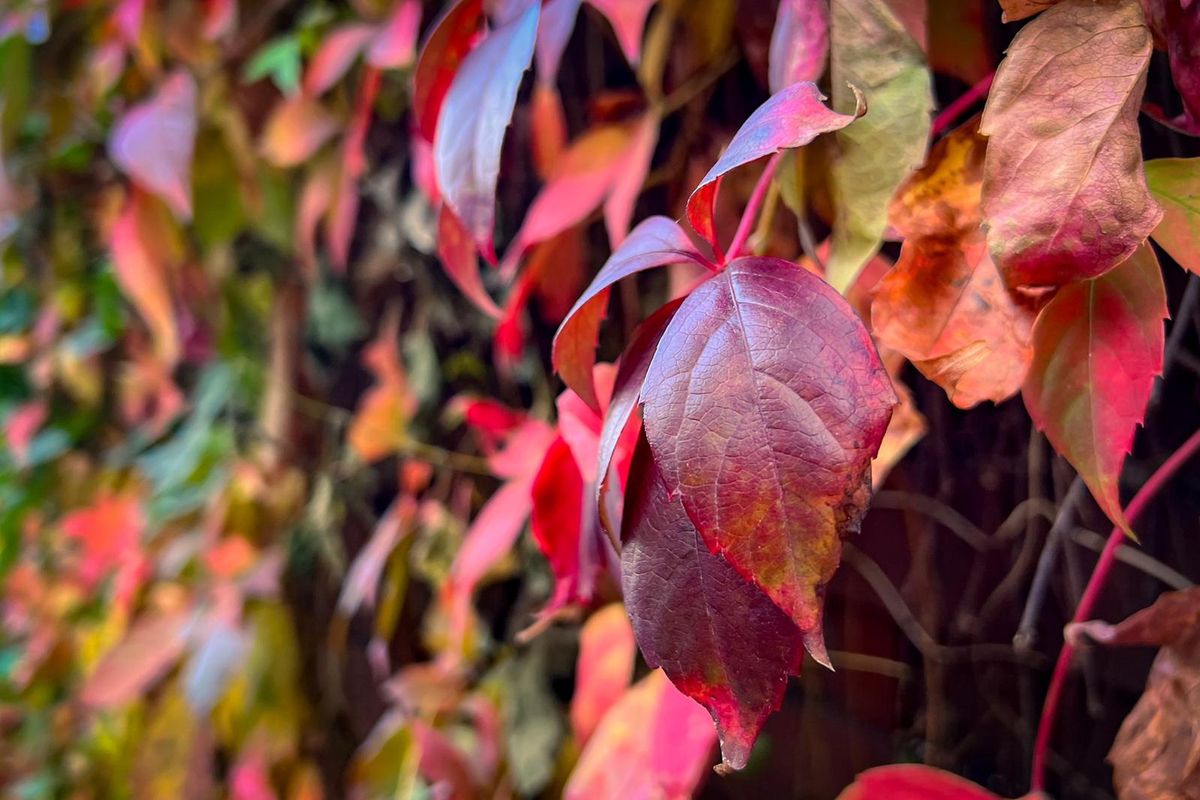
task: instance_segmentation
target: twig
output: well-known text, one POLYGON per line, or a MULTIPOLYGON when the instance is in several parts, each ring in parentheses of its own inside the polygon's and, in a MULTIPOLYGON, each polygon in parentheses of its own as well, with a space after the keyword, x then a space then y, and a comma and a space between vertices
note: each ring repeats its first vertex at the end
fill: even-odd
MULTIPOLYGON (((770 157, 748 201, 732 240, 725 260, 730 261, 742 255, 768 191, 783 155, 782 151, 776 153, 770 157)), ((720 260, 720 252, 717 259, 720 260)))
POLYGON ((931 137, 935 137, 951 127, 957 118, 968 109, 986 96, 992 85, 995 75, 993 71, 945 107, 934 120, 931 127, 931 137))
POLYGON ((919 623, 903 598, 879 565, 848 541, 843 546, 843 559, 857 571, 874 591, 885 608, 904 634, 923 656, 930 660, 945 663, 979 660, 988 660, 1036 663, 1042 659, 1036 653, 1018 654, 1011 646, 1002 644, 981 644, 958 646, 943 645, 934 640, 919 623))
POLYGON ((921 514, 935 521, 957 536, 975 550, 991 550, 992 544, 986 533, 981 529, 950 506, 926 495, 898 490, 883 490, 875 493, 872 499, 872 507, 894 510, 911 511, 921 514))
POLYGON ((1087 488, 1082 478, 1076 476, 1063 500, 1039 558, 1035 573, 1018 628, 1013 640, 1014 647, 1022 651, 1030 651, 1036 638, 1036 623, 1042 610, 1063 538, 1074 527, 1074 518, 1077 508, 1087 494, 1087 488))
POLYGON ((741 59, 736 50, 728 50, 707 69, 686 81, 663 99, 658 107, 659 112, 663 117, 671 114, 687 105, 706 90, 734 66, 741 59))
MULTIPOLYGON (((1168 565, 1154 558, 1143 551, 1122 543, 1115 554, 1117 560, 1152 577, 1175 590, 1191 589, 1195 584, 1186 577, 1168 565)), ((1071 531, 1071 540, 1081 546, 1099 553, 1103 552, 1106 540, 1099 534, 1089 529, 1077 527, 1071 531)))
MULTIPOLYGON (((1044 791, 1047 755, 1056 717, 1074 653, 1074 648, 1069 641, 1064 641, 1054 668, 1042 712, 1035 744, 1030 780, 1031 792, 1044 791)), ((1125 509, 1125 514, 1131 525, 1186 461, 1200 450, 1200 430, 1190 436, 1150 477, 1125 509)), ((1124 534, 1120 526, 1114 526, 1089 580, 1073 617, 1072 622, 1084 622, 1092 615, 1095 605, 1116 560, 1116 554, 1124 542, 1124 534)))

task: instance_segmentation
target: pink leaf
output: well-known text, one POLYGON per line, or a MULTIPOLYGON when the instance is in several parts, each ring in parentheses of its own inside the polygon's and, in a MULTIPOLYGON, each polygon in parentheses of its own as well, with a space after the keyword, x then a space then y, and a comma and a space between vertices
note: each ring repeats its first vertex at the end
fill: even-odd
POLYGON ((536 71, 539 84, 546 86, 553 86, 557 76, 562 55, 574 29, 581 0, 549 0, 544 5, 538 29, 536 47, 536 71))
POLYGON ((479 267, 476 249, 468 234, 450 208, 443 206, 439 214, 437 246, 439 257, 447 275, 469 301, 481 311, 494 319, 499 319, 504 315, 484 287, 479 267))
POLYGON ((623 606, 614 602, 591 615, 581 629, 575 688, 570 707, 571 727, 577 741, 583 747, 606 713, 624 694, 631 680, 636 653, 633 632, 623 606))
POLYGON ((134 700, 165 675, 179 659, 187 642, 192 615, 190 609, 185 608, 175 611, 141 618, 133 626, 124 639, 104 656, 84 684, 80 697, 87 706, 99 709, 116 709, 134 700))
POLYGON ((352 23, 340 27, 332 32, 324 39, 309 65, 304 80, 304 91, 312 96, 320 95, 327 91, 343 77, 356 59, 376 34, 375 26, 362 23, 352 23))
POLYGON ((781 0, 770 45, 769 60, 769 86, 773 94, 797 82, 804 81, 816 82, 825 74, 829 50, 829 27, 830 23, 829 0, 781 0))
POLYGON ((416 45, 421 19, 421 0, 402 0, 370 44, 366 57, 368 63, 380 69, 395 69, 412 65, 416 56, 416 45))
POLYGON ((434 24, 418 58, 413 77, 413 111, 421 134, 428 142, 433 142, 442 107, 453 80, 463 60, 474 45, 483 16, 482 0, 459 0, 434 24))
POLYGON ((627 60, 633 65, 637 65, 640 60, 643 34, 648 14, 656 0, 589 0, 590 4, 603 14, 611 23, 618 42, 627 60))
POLYGON ((822 103, 823 97, 814 83, 802 82, 787 87, 773 95, 750 116, 737 132, 723 154, 696 187, 687 203, 687 215, 693 229, 718 250, 714 219, 714 208, 720 177, 735 168, 784 149, 796 148, 809 143, 820 134, 840 130, 866 112, 861 99, 854 114, 845 115, 834 112, 822 103))
POLYGON ((109 139, 109 151, 115 163, 142 187, 160 196, 178 217, 191 219, 191 172, 196 133, 197 88, 194 80, 187 71, 180 70, 168 77, 150 99, 130 109, 115 127, 109 139))
POLYGON ((511 118, 522 76, 532 60, 540 5, 531 1, 526 9, 513 21, 491 31, 480 45, 465 57, 445 97, 434 138, 434 157, 439 186, 444 198, 483 253, 494 262, 493 230, 495 213, 495 195, 505 130, 511 118))

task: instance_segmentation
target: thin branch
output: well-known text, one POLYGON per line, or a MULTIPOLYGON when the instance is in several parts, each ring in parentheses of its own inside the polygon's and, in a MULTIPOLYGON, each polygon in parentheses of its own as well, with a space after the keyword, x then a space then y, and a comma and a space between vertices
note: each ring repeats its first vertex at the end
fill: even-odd
POLYGON ((1076 476, 1061 505, 1039 559, 1013 643, 1018 650, 1027 651, 1032 649, 1036 636, 1036 624, 1044 604, 1064 536, 1074 527, 1074 519, 1079 505, 1087 495, 1087 488, 1082 478, 1076 476))
MULTIPOLYGON (((1069 641, 1064 641, 1054 668, 1043 708, 1035 744, 1030 783, 1032 792, 1045 791, 1047 753, 1062 695, 1075 649, 1069 641)), ((1125 514, 1131 525, 1189 458, 1200 451, 1200 431, 1196 431, 1154 472, 1125 509, 1125 514)), ((1114 526, 1085 589, 1072 620, 1074 622, 1084 622, 1091 616, 1116 559, 1116 554, 1125 541, 1125 534, 1119 526, 1114 526)))
MULTIPOLYGON (((1192 588, 1195 584, 1185 576, 1166 564, 1154 558, 1143 551, 1122 543, 1116 551, 1116 560, 1121 562, 1161 582, 1174 590, 1181 590, 1192 588)), ((1098 553, 1103 553, 1106 539, 1094 531, 1077 526, 1071 531, 1071 540, 1077 544, 1098 553)))
POLYGON ((911 511, 930 518, 957 536, 972 548, 982 551, 991 549, 992 543, 985 532, 953 508, 929 496, 911 492, 895 490, 883 490, 875 493, 871 501, 872 507, 892 510, 911 511))
POLYGON ((780 151, 770 157, 747 203, 733 238, 727 252, 726 261, 730 261, 742 255, 754 226, 757 217, 767 195, 774 176, 783 157, 784 153, 780 151))

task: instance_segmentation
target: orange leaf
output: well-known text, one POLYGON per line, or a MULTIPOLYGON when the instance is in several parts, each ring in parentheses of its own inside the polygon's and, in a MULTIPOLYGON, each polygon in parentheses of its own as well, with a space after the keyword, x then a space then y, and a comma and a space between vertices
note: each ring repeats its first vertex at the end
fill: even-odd
POLYGON ((283 167, 296 166, 311 157, 338 130, 339 124, 317 101, 305 95, 298 95, 284 100, 277 105, 266 123, 261 143, 262 156, 274 166, 283 167))
POLYGON ((380 335, 364 350, 363 361, 376 378, 376 385, 365 393, 349 429, 347 437, 349 447, 368 464, 402 448, 407 439, 407 423, 416 410, 417 400, 410 390, 400 358, 398 338, 398 319, 392 314, 381 326, 380 335))
POLYGON ((575 690, 570 709, 571 727, 580 746, 586 743, 610 707, 617 702, 628 686, 632 675, 635 656, 635 644, 632 630, 624 608, 620 603, 613 603, 596 612, 587 620, 581 631, 575 690))

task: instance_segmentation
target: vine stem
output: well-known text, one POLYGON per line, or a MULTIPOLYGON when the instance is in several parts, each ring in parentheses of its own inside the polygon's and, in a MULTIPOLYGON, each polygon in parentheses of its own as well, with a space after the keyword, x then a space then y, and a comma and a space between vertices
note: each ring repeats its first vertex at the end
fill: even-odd
MULTIPOLYGON (((1069 641, 1064 641, 1054 668, 1038 726, 1031 767, 1031 792, 1045 791, 1046 766, 1051 736, 1075 649, 1069 641)), ((1124 510, 1131 525, 1185 462, 1200 450, 1200 429, 1189 437, 1149 478, 1124 510)), ((1117 551, 1124 541, 1124 532, 1115 526, 1108 538, 1080 600, 1072 621, 1077 623, 1086 621, 1091 616, 1099 596, 1116 560, 1117 551)))
POLYGON ((995 77, 994 71, 987 75, 944 108, 933 121, 931 128, 931 137, 935 137, 950 128, 958 117, 977 102, 988 94, 995 77))
POLYGON ((783 152, 779 151, 770 157, 748 201, 726 255, 723 261, 727 262, 739 257, 744 249, 754 227, 755 221, 767 195, 771 183, 783 157, 783 152))

